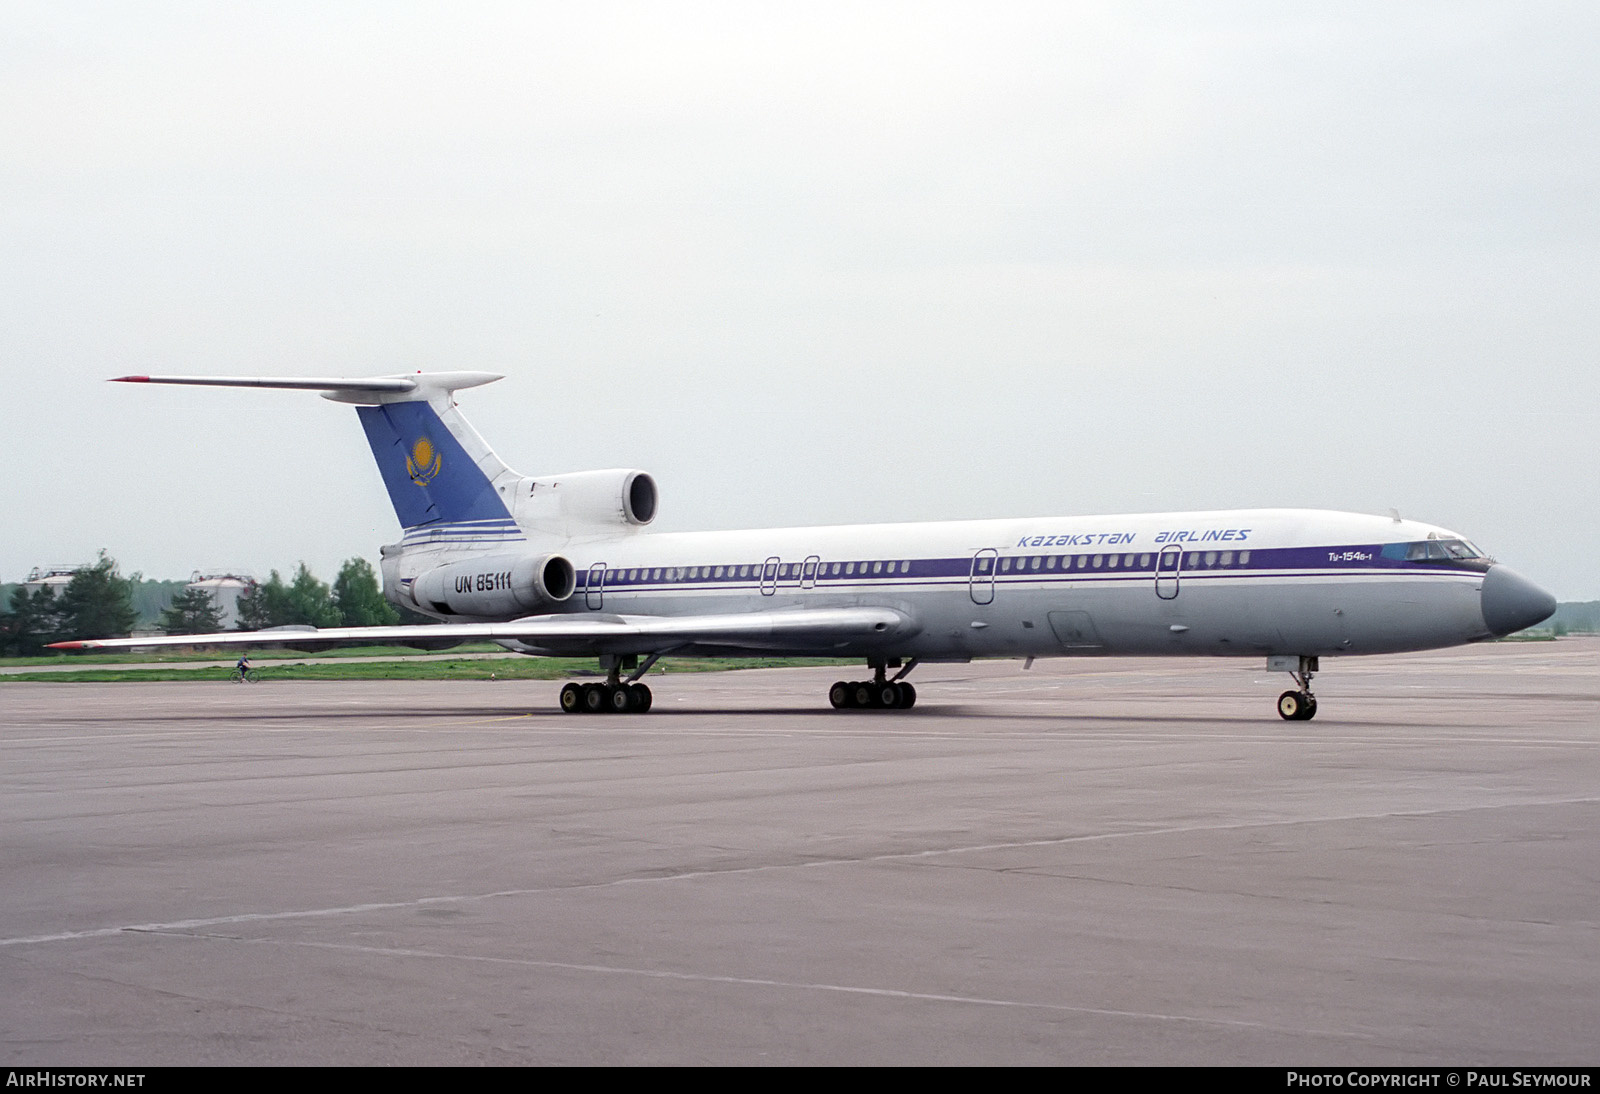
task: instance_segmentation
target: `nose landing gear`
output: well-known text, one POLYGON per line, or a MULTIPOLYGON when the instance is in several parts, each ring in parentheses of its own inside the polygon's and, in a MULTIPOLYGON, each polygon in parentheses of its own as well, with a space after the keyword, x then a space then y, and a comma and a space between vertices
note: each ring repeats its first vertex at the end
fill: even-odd
POLYGON ((1287 671, 1299 686, 1297 690, 1286 691, 1279 696, 1277 703, 1278 714, 1285 720, 1308 721, 1316 715, 1317 701, 1311 690, 1311 681, 1318 668, 1317 657, 1285 657, 1275 656, 1268 659, 1268 671, 1287 671))

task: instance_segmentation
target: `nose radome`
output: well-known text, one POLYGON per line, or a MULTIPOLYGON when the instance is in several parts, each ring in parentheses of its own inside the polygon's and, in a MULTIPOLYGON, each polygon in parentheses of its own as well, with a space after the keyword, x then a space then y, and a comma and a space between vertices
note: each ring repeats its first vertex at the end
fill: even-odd
POLYGON ((1494 564, 1486 573, 1481 594, 1481 608, 1484 620, 1490 631, 1497 636, 1504 636, 1534 625, 1548 618, 1555 612, 1557 605, 1555 597, 1524 577, 1502 565, 1494 564))

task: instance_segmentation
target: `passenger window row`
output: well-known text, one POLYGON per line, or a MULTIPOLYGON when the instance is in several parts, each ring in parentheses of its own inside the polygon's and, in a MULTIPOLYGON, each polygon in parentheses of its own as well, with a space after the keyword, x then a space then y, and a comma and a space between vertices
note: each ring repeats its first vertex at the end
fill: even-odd
MULTIPOLYGON (((758 580, 762 578, 795 581, 812 575, 817 578, 909 574, 911 569, 910 560, 841 562, 837 563, 797 562, 779 563, 773 568, 766 564, 651 568, 618 568, 606 570, 604 577, 606 584, 651 583, 720 580, 758 580)), ((586 583, 587 569, 579 573, 579 587, 586 583)))
MULTIPOLYGON (((1098 569, 1111 570, 1119 569, 1148 571, 1154 568, 1158 556, 1150 553, 1113 554, 1008 557, 1000 559, 999 572, 1042 572, 1098 569)), ((1205 568, 1241 566, 1250 564, 1251 551, 1189 552, 1184 556, 1182 568, 1186 570, 1205 568)), ((978 573, 988 572, 987 559, 979 559, 978 573)))
MULTIPOLYGON (((909 575, 913 564, 908 560, 869 560, 842 562, 781 562, 772 567, 765 563, 733 565, 650 568, 618 568, 606 570, 604 580, 607 585, 678 583, 712 581, 774 581, 787 582, 909 575)), ((996 567, 991 556, 979 555, 974 570, 978 574, 1001 573, 1038 574, 1124 570, 1149 572, 1155 570, 1160 556, 1152 553, 1107 553, 1090 555, 1044 555, 1000 558, 996 567)), ((1251 551, 1186 552, 1181 563, 1182 571, 1249 565, 1251 551)), ((579 570, 579 588, 587 585, 588 570, 579 570)))

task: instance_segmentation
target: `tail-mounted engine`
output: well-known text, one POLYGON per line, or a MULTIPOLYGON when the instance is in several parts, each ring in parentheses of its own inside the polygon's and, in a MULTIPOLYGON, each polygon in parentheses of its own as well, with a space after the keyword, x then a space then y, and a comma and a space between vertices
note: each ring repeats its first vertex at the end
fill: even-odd
POLYGON ((523 526, 539 526, 558 534, 581 534, 595 528, 639 528, 654 520, 658 506, 658 493, 655 481, 649 474, 636 470, 615 469, 544 476, 523 479, 519 488, 517 515, 523 526))
POLYGON ((554 554, 542 556, 489 556, 437 567, 421 574, 411 586, 411 596, 418 610, 434 615, 509 618, 567 601, 575 589, 575 570, 570 560, 554 554))

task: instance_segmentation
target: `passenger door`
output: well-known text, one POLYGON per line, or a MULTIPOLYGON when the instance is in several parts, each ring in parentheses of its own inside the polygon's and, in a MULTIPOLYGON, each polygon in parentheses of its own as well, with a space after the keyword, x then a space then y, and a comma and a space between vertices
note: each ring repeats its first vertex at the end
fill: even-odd
POLYGON ((1183 548, 1177 545, 1167 545, 1161 552, 1157 561, 1155 584, 1156 595, 1163 599, 1171 600, 1178 596, 1183 548))
POLYGON ((969 594, 974 604, 987 605, 993 601, 995 592, 995 574, 998 564, 998 550, 991 547, 976 552, 972 559, 969 577, 969 594))

